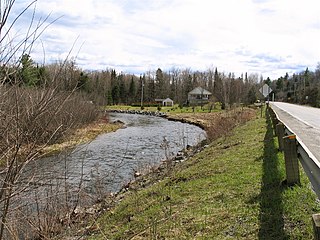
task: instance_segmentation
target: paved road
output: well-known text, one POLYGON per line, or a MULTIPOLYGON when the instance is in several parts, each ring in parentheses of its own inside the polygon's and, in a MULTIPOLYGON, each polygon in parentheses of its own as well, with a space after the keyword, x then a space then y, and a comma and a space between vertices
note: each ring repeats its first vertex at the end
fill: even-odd
POLYGON ((280 120, 296 134, 299 141, 303 143, 318 161, 320 165, 320 108, 315 108, 297 105, 287 103, 277 102, 270 102, 271 107, 277 114, 280 120))

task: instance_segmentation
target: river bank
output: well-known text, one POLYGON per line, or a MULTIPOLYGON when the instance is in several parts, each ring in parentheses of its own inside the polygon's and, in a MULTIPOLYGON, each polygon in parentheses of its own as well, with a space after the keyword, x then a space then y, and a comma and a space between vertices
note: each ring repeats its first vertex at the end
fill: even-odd
MULTIPOLYGON (((243 125, 237 125, 235 129, 217 139, 187 160, 165 172, 154 168, 154 174, 144 176, 138 176, 139 180, 131 184, 125 192, 114 197, 109 206, 99 212, 97 220, 93 220, 83 228, 78 231, 78 239, 225 239, 229 238, 248 239, 312 239, 312 231, 311 214, 320 210, 315 194, 311 191, 307 177, 302 173, 301 185, 290 188, 283 187, 281 183, 285 177, 283 155, 277 149, 277 142, 273 135, 270 121, 257 116, 243 125)), ((204 116, 196 118, 205 120, 204 116)))
MULTIPOLYGON (((207 147, 208 140, 193 147, 188 146, 176 155, 164 160, 161 164, 148 169, 143 170, 143 172, 135 172, 135 181, 131 181, 124 185, 122 189, 103 202, 88 209, 77 209, 77 221, 83 222, 81 219, 86 219, 89 217, 87 211, 92 212, 92 209, 95 209, 95 212, 100 213, 105 208, 109 209, 110 207, 118 204, 126 193, 127 191, 131 191, 133 189, 137 189, 144 188, 166 177, 171 170, 175 168, 179 168, 179 164, 193 157, 207 147)), ((171 120, 186 123, 190 123, 199 126, 211 133, 215 132, 214 136, 210 136, 210 140, 216 139, 219 137, 228 135, 229 131, 233 128, 255 117, 256 113, 253 109, 247 109, 245 110, 235 110, 227 112, 205 113, 194 113, 172 114, 166 117, 171 120), (222 121, 225 124, 221 124, 222 121)), ((132 114, 142 114, 139 112, 129 112, 132 114)), ((89 214, 91 218, 93 216, 89 214)))
MULTIPOLYGON (((61 153, 50 156, 31 162, 23 168, 23 173, 17 186, 21 188, 20 194, 15 196, 11 201, 20 206, 14 211, 26 213, 24 221, 20 221, 15 231, 29 237, 44 236, 51 239, 54 235, 66 232, 79 221, 87 221, 91 215, 101 211, 107 204, 98 204, 93 206, 94 203, 105 203, 105 198, 108 194, 117 192, 129 181, 134 178, 134 170, 135 176, 141 174, 143 170, 160 164, 162 160, 172 156, 185 147, 189 152, 189 148, 205 138, 205 131, 193 125, 170 121, 166 119, 157 117, 127 114, 119 114, 113 113, 108 116, 110 122, 124 123, 126 127, 112 133, 100 135, 87 144, 81 144, 73 148, 73 144, 87 138, 90 132, 99 133, 108 122, 104 121, 93 124, 89 127, 79 130, 78 139, 59 145, 56 149, 64 148, 61 153), (71 151, 65 151, 66 146, 72 147, 71 151), (50 227, 44 220, 50 218, 50 227), (20 207, 21 202, 25 203, 20 207), (27 229, 32 225, 31 229, 27 229)), ((17 220, 12 217, 12 223, 17 220)), ((14 217, 15 212, 11 211, 14 217)), ((53 150, 48 153, 56 152, 53 150)))
POLYGON ((109 122, 109 119, 101 118, 87 125, 80 128, 73 132, 68 136, 62 139, 61 139, 59 143, 49 145, 45 147, 40 150, 41 155, 46 156, 50 156, 58 153, 75 147, 80 144, 87 143, 93 140, 101 134, 106 133, 114 132, 119 129, 123 127, 123 123, 119 122, 109 122))

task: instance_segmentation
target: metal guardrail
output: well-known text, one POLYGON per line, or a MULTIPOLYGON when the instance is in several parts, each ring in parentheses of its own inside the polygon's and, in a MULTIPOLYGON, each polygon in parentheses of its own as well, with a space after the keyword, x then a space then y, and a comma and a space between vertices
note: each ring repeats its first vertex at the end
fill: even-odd
POLYGON ((298 143, 297 150, 299 159, 302 166, 311 183, 313 187, 313 188, 319 199, 320 193, 320 170, 319 166, 315 163, 313 159, 309 157, 309 155, 305 149, 299 144, 298 143))
MULTIPOLYGON (((299 183, 300 181, 299 175, 298 158, 304 170, 304 171, 308 177, 314 191, 320 200, 320 166, 318 161, 304 144, 303 142, 299 140, 299 137, 295 135, 294 131, 293 131, 281 121, 275 111, 269 106, 268 109, 270 115, 275 133, 277 135, 279 144, 279 150, 284 151, 286 170, 287 182, 289 185, 299 183), (291 143, 287 139, 291 136, 292 140, 291 143)), ((320 214, 313 214, 312 217, 313 221, 314 235, 314 239, 320 240, 320 214)))
POLYGON ((320 166, 317 164, 318 162, 311 152, 308 149, 300 140, 298 136, 287 126, 282 122, 280 120, 276 112, 270 107, 269 107, 271 118, 275 131, 275 133, 278 137, 280 150, 282 150, 280 144, 281 146, 281 138, 283 138, 287 136, 292 136, 292 135, 296 136, 296 156, 299 160, 312 185, 313 189, 317 195, 320 200, 320 166), (284 129, 283 133, 282 134, 278 127, 283 127, 284 129))

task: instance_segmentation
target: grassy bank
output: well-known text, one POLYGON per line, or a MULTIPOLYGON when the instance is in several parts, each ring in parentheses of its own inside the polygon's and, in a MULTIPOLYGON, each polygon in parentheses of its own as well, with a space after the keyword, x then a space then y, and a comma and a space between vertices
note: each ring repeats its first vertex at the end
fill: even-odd
POLYGON ((122 127, 123 125, 119 123, 111 123, 106 120, 100 119, 90 124, 88 124, 76 130, 69 135, 67 136, 63 139, 61 139, 59 143, 49 145, 42 149, 41 148, 41 153, 45 155, 50 155, 58 153, 67 149, 72 148, 80 144, 87 143, 93 140, 99 135, 105 133, 113 132, 122 127))
POLYGON ((140 187, 129 190, 116 206, 105 213, 93 225, 90 239, 312 239, 312 229, 311 214, 320 211, 315 194, 311 191, 308 180, 301 169, 301 186, 287 187, 281 182, 285 179, 283 155, 277 151, 277 142, 273 136, 270 122, 264 118, 257 118, 233 130, 231 134, 210 144, 206 149, 187 161, 179 165, 160 181, 156 181, 153 185, 146 188, 140 187))
MULTIPOLYGON (((162 106, 160 111, 164 113, 168 113, 172 114, 179 113, 204 113, 221 111, 221 107, 217 105, 215 108, 211 107, 208 105, 202 106, 204 107, 196 106, 192 107, 190 106, 178 107, 180 106, 176 104, 176 105, 168 107, 162 106)), ((133 110, 140 111, 141 107, 136 106, 120 105, 113 105, 111 106, 107 106, 106 109, 113 110, 133 110)), ((154 112, 158 111, 158 107, 153 106, 151 107, 146 106, 142 109, 145 111, 149 111, 154 112)))

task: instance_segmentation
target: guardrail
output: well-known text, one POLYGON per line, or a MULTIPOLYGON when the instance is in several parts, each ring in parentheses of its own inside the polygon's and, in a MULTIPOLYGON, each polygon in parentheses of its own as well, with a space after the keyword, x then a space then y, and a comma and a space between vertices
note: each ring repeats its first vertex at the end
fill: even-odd
MULTIPOLYGON (((268 105, 268 111, 270 115, 272 121, 274 132, 278 139, 279 146, 279 150, 284 152, 286 175, 286 180, 288 185, 300 184, 299 164, 299 160, 301 164, 312 185, 314 191, 320 200, 320 166, 317 164, 318 162, 306 147, 299 139, 290 128, 280 121, 279 117, 273 109, 268 105)), ((314 239, 320 240, 320 214, 313 214, 312 217, 313 221, 314 233, 314 239)))

